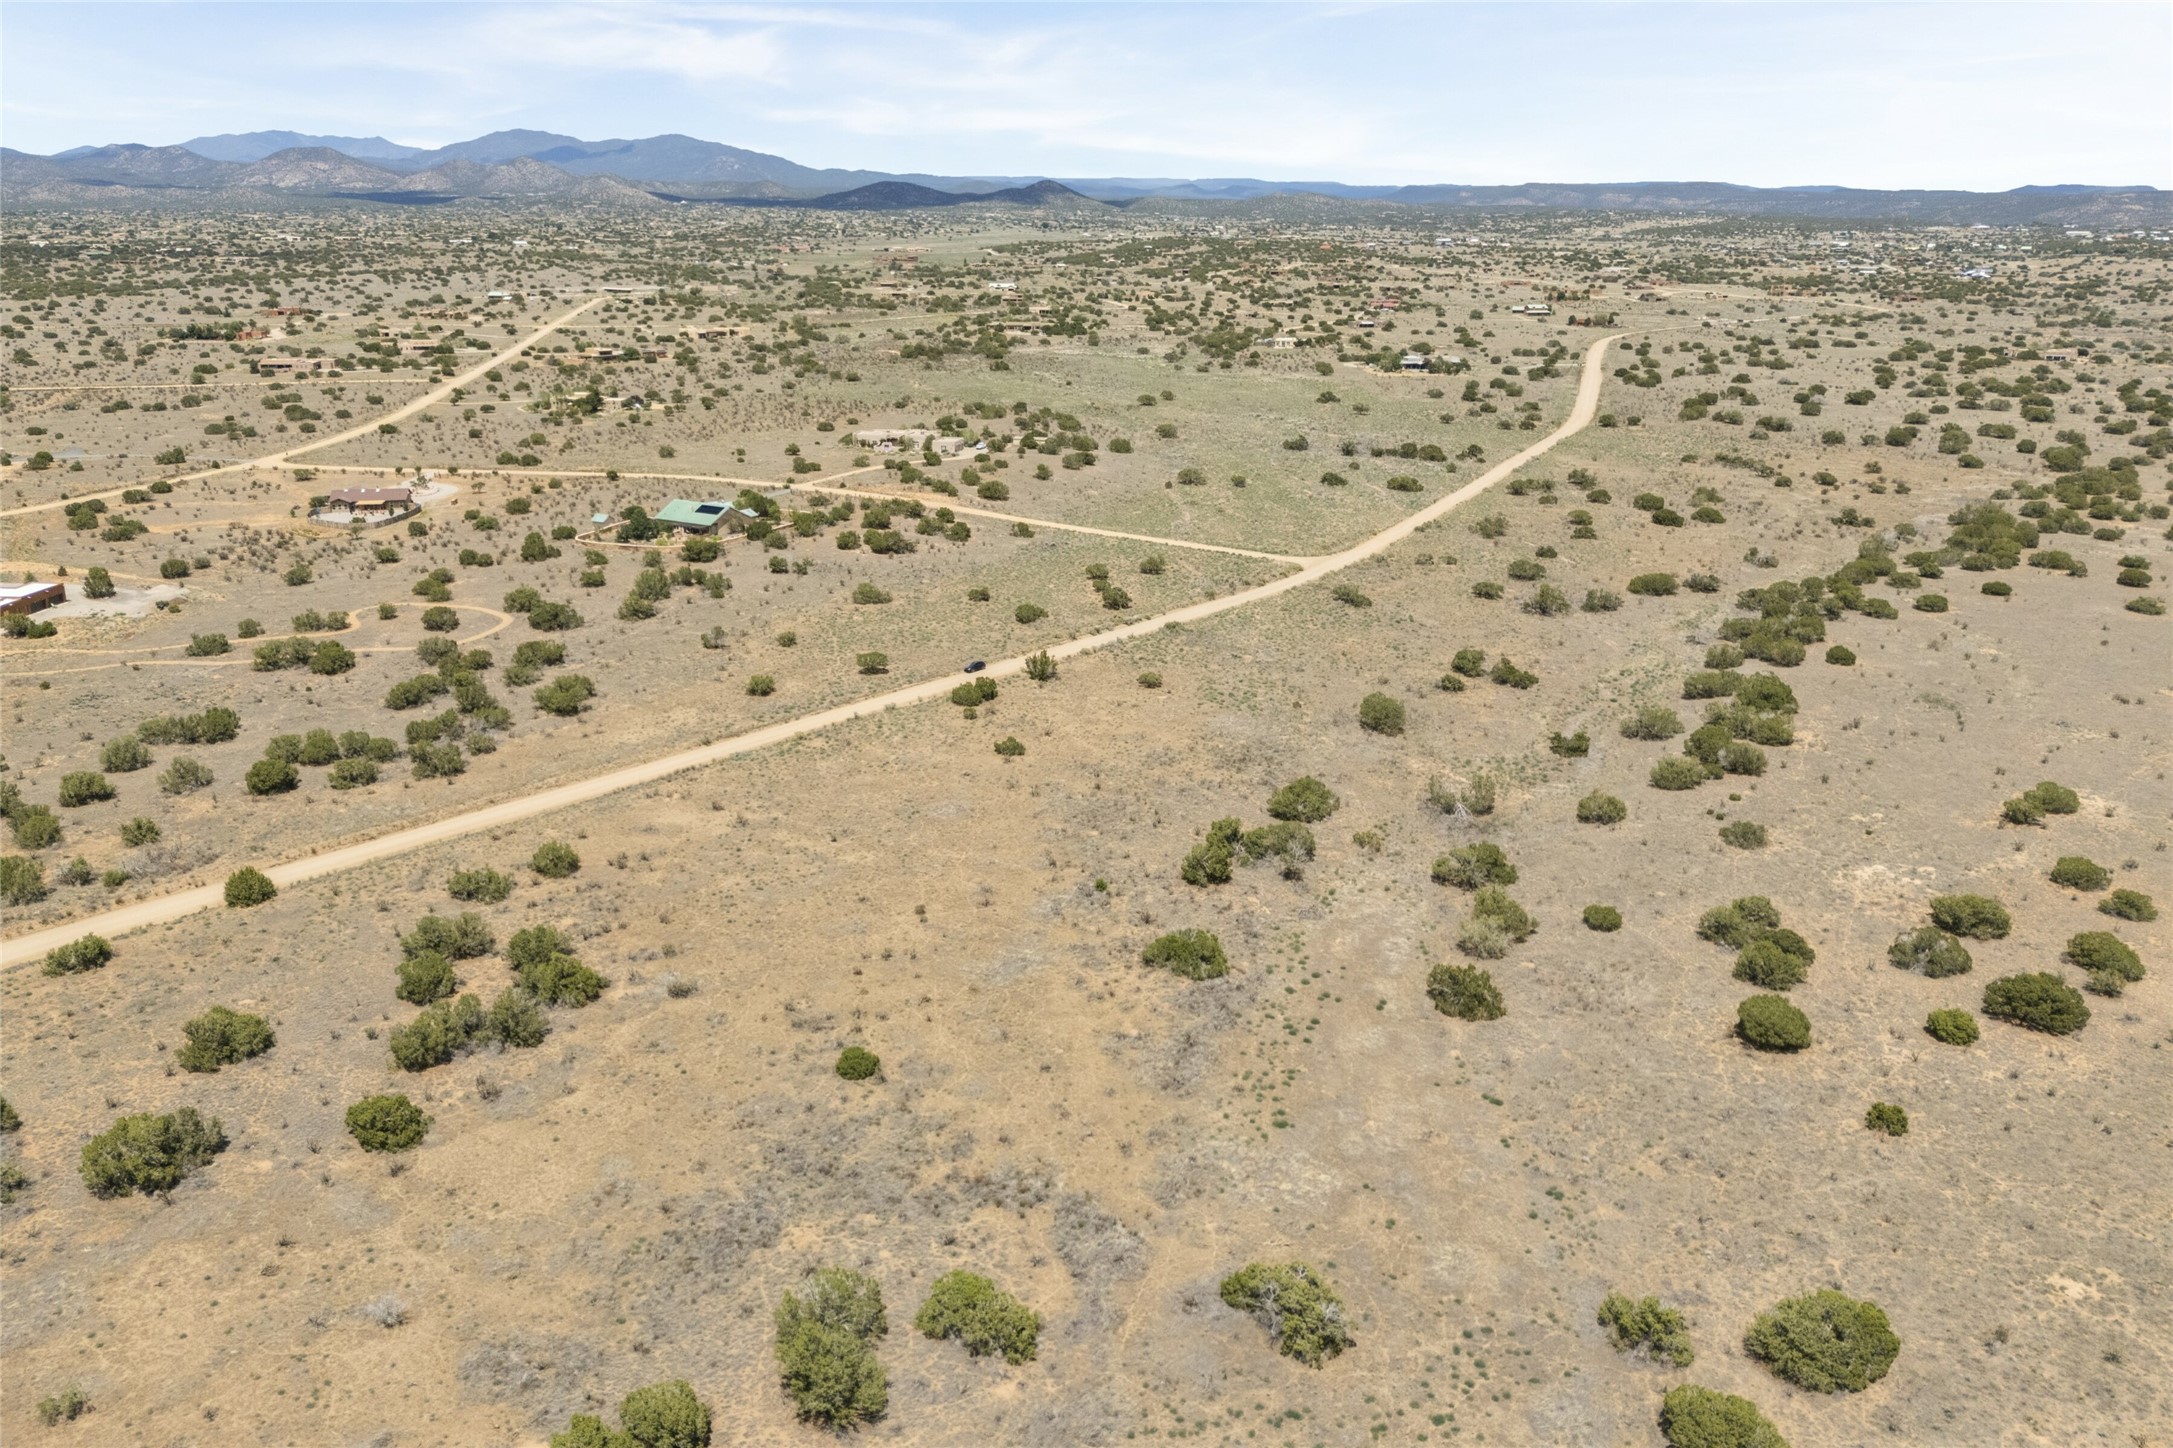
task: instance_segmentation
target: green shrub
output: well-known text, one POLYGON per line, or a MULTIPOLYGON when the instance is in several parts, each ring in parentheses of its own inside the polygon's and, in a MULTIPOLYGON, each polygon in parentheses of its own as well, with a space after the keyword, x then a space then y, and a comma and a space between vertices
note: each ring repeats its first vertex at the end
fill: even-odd
POLYGON ((2079 812, 2081 801, 2077 792, 2053 781, 2041 781, 2030 790, 2025 797, 2032 801, 2041 812, 2049 814, 2071 815, 2079 812))
POLYGON ((1622 723, 1620 730, 1623 737, 1638 740, 1663 740, 1684 732, 1682 722, 1674 711, 1661 706, 1646 706, 1622 723))
MULTIPOLYGON (((1853 666, 1857 660, 1856 655, 1851 650, 1840 644, 1834 644, 1828 648, 1825 654, 1825 661, 1831 665, 1842 666, 1853 666)), ((1735 1401, 1744 1401, 1737 1398, 1735 1401)))
POLYGON ((1907 1134, 1909 1128, 1908 1117, 1904 1108, 1891 1103, 1877 1102, 1868 1109, 1865 1116, 1865 1126, 1869 1129, 1881 1132, 1890 1136, 1899 1136, 1907 1134))
POLYGON ((549 878, 561 878, 573 875, 580 867, 579 857, 571 847, 561 842, 553 841, 539 846, 532 857, 531 868, 537 875, 549 878))
POLYGON ((434 951, 425 951, 405 957, 397 968, 397 997, 412 1004, 425 1005, 451 996, 458 986, 454 969, 445 956, 434 951))
POLYGON ((566 674, 535 690, 532 696, 538 709, 555 716, 570 717, 582 713, 585 704, 598 693, 595 686, 586 675, 566 674))
POLYGON ((930 1339, 956 1338, 973 1357, 998 1353, 1013 1366, 1035 1359, 1041 1322, 1037 1314, 1009 1294, 997 1288, 989 1278, 957 1269, 937 1279, 914 1321, 915 1328, 930 1339))
POLYGON ((0 856, 0 900, 11 906, 22 906, 43 900, 49 892, 43 878, 43 867, 40 862, 23 855, 0 856))
POLYGON ((2145 969, 2137 952, 2110 932, 2093 931, 2075 934, 2067 943, 2063 956, 2068 962, 2089 973, 2110 972, 2129 984, 2144 978, 2145 969))
POLYGON ((1689 1366, 1695 1356, 1682 1312, 1663 1306, 1655 1296, 1636 1301, 1622 1294, 1610 1292, 1598 1308, 1598 1322, 1611 1330, 1613 1345, 1619 1353, 1644 1352, 1656 1359, 1663 1359, 1677 1367, 1689 1366))
POLYGON ((1772 935, 1752 941, 1739 952, 1733 971, 1734 978, 1768 991, 1785 991, 1804 981, 1809 963, 1805 957, 1789 950, 1772 935))
POLYGON ((109 942, 97 934, 87 934, 76 940, 50 950, 45 957, 43 973, 52 976, 85 972, 103 967, 112 959, 113 951, 109 942))
POLYGON ((2135 890, 2123 888, 2115 890, 2097 906, 2100 912, 2117 918, 2138 922, 2154 921, 2158 913, 2150 896, 2135 890))
POLYGON ((1482 677, 1486 670, 1486 656, 1483 650, 1467 648, 1458 651, 1454 656, 1450 666, 1453 672, 1468 678, 1482 677))
POLYGON ((1517 882, 1518 873, 1499 846, 1482 842, 1459 847, 1434 862, 1431 875, 1435 882, 1452 885, 1465 890, 1476 890, 1485 885, 1509 885, 1517 882))
POLYGON ((1782 1302, 1756 1318, 1744 1337, 1746 1350, 1784 1380, 1811 1392, 1861 1391, 1885 1376, 1902 1346, 1882 1310, 1870 1302, 1853 1299, 1837 1291, 1826 1289, 1782 1302))
POLYGON ((1693 760, 1682 757, 1669 757, 1656 762, 1650 771, 1649 782, 1653 788, 1669 791, 1680 791, 1692 789, 1705 782, 1708 777, 1703 767, 1693 760))
POLYGON ((300 783, 298 771, 292 763, 282 759, 264 758, 252 764, 245 777, 245 783, 250 795, 264 796, 291 791, 300 783))
POLYGON ((412 1148, 425 1137, 432 1119, 403 1094, 381 1094, 360 1099, 347 1109, 345 1119, 348 1131, 364 1150, 375 1152, 398 1152, 412 1148))
POLYGON ((750 677, 745 687, 745 691, 748 695, 756 697, 767 697, 776 691, 776 682, 774 676, 766 674, 757 674, 750 677))
POLYGON ((1962 1046, 1973 1044, 1979 1039, 1979 1030, 1975 1018, 1965 1010, 1948 1008, 1932 1010, 1928 1015, 1925 1029, 1934 1039, 1946 1044, 1962 1046))
POLYGON ((206 1121, 193 1108, 183 1107, 168 1116, 148 1113, 121 1117, 110 1129, 92 1138, 81 1151, 81 1175, 92 1195, 107 1198, 138 1192, 148 1195, 168 1193, 191 1173, 224 1149, 228 1141, 217 1118, 206 1121))
POLYGON ((1309 824, 1321 822, 1332 815, 1340 806, 1340 799, 1323 783, 1313 776, 1305 776, 1286 784, 1273 794, 1267 804, 1267 812, 1272 818, 1309 824))
POLYGON ((112 799, 116 792, 103 774, 93 771, 79 771, 64 775, 59 785, 58 802, 61 806, 71 808, 112 799))
POLYGON ((486 1039, 510 1048, 531 1048, 541 1044, 551 1031, 549 1018, 537 996, 523 984, 504 987, 485 1013, 480 1033, 486 1039))
POLYGON ((1347 1325, 1345 1307, 1313 1267, 1300 1262, 1275 1265, 1254 1262, 1223 1279, 1219 1293, 1226 1304, 1257 1317, 1283 1354, 1316 1369, 1355 1343, 1347 1325))
POLYGON ((484 1012, 479 998, 470 993, 454 999, 441 999, 425 1007, 415 1018, 388 1034, 388 1046, 394 1063, 404 1070, 418 1072, 450 1061, 471 1047, 484 1025, 484 1012))
POLYGON ((0 1097, 0 1133, 19 1131, 23 1124, 21 1116, 4 1097, 0 1097))
POLYGON ((880 1057, 862 1047, 850 1046, 842 1051, 835 1064, 836 1075, 850 1082, 871 1079, 879 1074, 881 1067, 880 1057))
POLYGON ((1668 1448, 1789 1448, 1785 1439, 1749 1399, 1692 1385, 1683 1385, 1666 1392, 1660 1411, 1659 1426, 1668 1448))
POLYGON ((1507 656, 1498 659, 1488 675, 1494 682, 1503 686, 1523 690, 1533 687, 1539 681, 1536 673, 1519 668, 1507 656))
POLYGON ((1596 932, 1611 933, 1619 930, 1624 920, 1619 910, 1611 906, 1595 904, 1585 907, 1582 918, 1585 925, 1596 932))
POLYGON ((1427 981, 1427 993, 1438 1011, 1446 1015, 1469 1021, 1487 1021, 1501 1018, 1505 1013, 1504 1001, 1489 972, 1482 968, 1443 963, 1432 968, 1427 981))
MULTIPOLYGON (((687 1381, 677 1380, 635 1390, 623 1400, 619 1412, 623 1428, 616 1432, 608 1430, 599 1416, 574 1414, 568 1428, 550 1438, 550 1448, 706 1448, 711 1443, 712 1411, 696 1396, 687 1381)), ((709 542, 714 546, 715 540, 697 539, 689 542, 709 542)))
POLYGON ((1985 988, 1982 1008, 1985 1014, 2042 1032, 2063 1035, 2080 1030, 2090 1019, 2090 1011, 2080 995, 2052 973, 2039 972, 2013 975, 1990 982, 1985 988))
POLYGON ((804 1284, 805 1299, 788 1291, 775 1312, 775 1350, 786 1389, 803 1420, 839 1430, 879 1419, 888 1406, 885 1375, 873 1351, 873 1341, 887 1334, 887 1319, 878 1286, 872 1279, 846 1269, 819 1269, 804 1284))
POLYGON ((183 1025, 186 1043, 174 1058, 185 1071, 214 1074, 223 1066, 241 1062, 266 1052, 275 1044, 275 1035, 268 1021, 262 1016, 239 1013, 223 1006, 215 1006, 183 1025))
POLYGON ((509 896, 513 887, 511 879, 490 868, 455 872, 448 881, 448 889, 451 896, 457 900, 481 903, 499 903, 509 896))
POLYGON ((1360 726, 1369 732, 1392 736, 1401 735, 1405 728, 1405 709, 1401 702, 1383 693, 1374 692, 1361 699, 1358 714, 1360 726))
POLYGON ((539 957, 526 957, 514 963, 522 985, 537 998, 550 1005, 578 1007, 591 1003, 601 995, 609 982, 570 953, 554 950, 539 957))
POLYGON ((1559 757, 1570 758, 1583 758, 1589 756, 1590 740, 1588 732, 1581 729, 1575 734, 1567 737, 1558 731, 1551 733, 1549 740, 1549 751, 1559 757))
POLYGON ((1934 926, 1927 926, 1899 934, 1889 948, 1889 962, 1897 968, 1918 971, 1930 978, 1941 978, 1967 973, 1972 967, 1972 957, 1960 941, 1934 926))
POLYGON ((123 736, 105 743, 101 753, 101 765, 105 771, 124 773, 136 771, 148 767, 153 761, 150 752, 136 736, 123 736))
POLYGON ((50 808, 40 805, 21 804, 10 811, 9 818, 14 840, 19 847, 29 850, 49 848, 59 843, 62 837, 62 830, 58 820, 50 808))
POLYGON ((1739 849, 1752 849, 1763 848, 1767 842, 1767 831, 1763 825, 1747 821, 1734 821, 1720 827, 1719 836, 1724 843, 1739 849))
POLYGON ((1214 934, 1205 930, 1189 929, 1165 934, 1147 946, 1143 953, 1143 961, 1148 965, 1167 969, 1187 979, 1204 980, 1219 977, 1228 972, 1228 962, 1223 948, 1214 934))
POLYGON ((59 1394, 40 1399, 35 1411, 42 1425, 48 1427, 75 1420, 91 1409, 89 1399, 79 1388, 71 1386, 59 1394))
POLYGON ((1760 1050, 1787 1052, 1802 1050, 1810 1044, 1810 1027, 1806 1015, 1783 997, 1775 995, 1760 995, 1747 998, 1738 1007, 1737 1033, 1746 1043, 1760 1050))
POLYGON ((1956 894, 1934 897, 1928 906, 1933 922, 1940 928, 1953 935, 1980 940, 2004 938, 2012 928, 2011 918, 2003 905, 1991 897, 1972 894, 1956 894))
POLYGON ((249 908, 268 902, 276 896, 277 888, 268 876, 253 867, 243 867, 229 874, 224 886, 224 902, 230 908, 249 908))
POLYGON ((1627 808, 1624 802, 1616 797, 1602 792, 1596 791, 1582 798, 1577 805, 1576 818, 1581 823, 1612 825, 1622 822, 1627 816, 1627 808))
POLYGON ((495 947, 494 936, 481 916, 473 912, 464 912, 457 917, 449 919, 430 912, 418 920, 412 931, 399 942, 403 951, 409 957, 433 951, 453 960, 469 959, 489 954, 495 947))
POLYGON ((1677 591, 1678 583, 1676 576, 1668 573, 1648 573, 1631 577, 1626 586, 1628 592, 1636 595, 1657 597, 1673 595, 1677 591))
POLYGON ((2058 859, 2049 875, 2053 882, 2076 890, 2092 892, 2105 889, 2110 884, 2111 872, 2082 856, 2066 856, 2058 859))

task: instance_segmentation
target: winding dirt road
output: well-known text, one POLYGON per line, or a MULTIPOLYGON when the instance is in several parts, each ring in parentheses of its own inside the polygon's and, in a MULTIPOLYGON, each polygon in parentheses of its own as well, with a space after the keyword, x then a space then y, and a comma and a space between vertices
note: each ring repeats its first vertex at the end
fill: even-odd
MULTIPOLYGON (((442 842, 524 821, 888 710, 943 699, 967 675, 948 675, 747 732, 733 737, 264 868, 276 885, 284 888, 442 842)), ((1196 622, 1314 583, 1377 555, 1476 496, 1587 427, 1597 414, 1608 348, 1621 334, 1607 335, 1592 343, 1585 354, 1575 401, 1567 418, 1556 429, 1444 497, 1341 552, 1308 560, 1298 570, 1253 588, 1205 600, 1046 649, 1058 661, 1146 636, 1171 625, 1196 622)), ((150 898, 0 942, 0 966, 17 967, 87 933, 111 937, 173 921, 223 904, 223 886, 212 884, 150 898)), ((988 663, 985 674, 998 678, 1024 673, 1024 655, 988 663)), ((552 325, 558 325, 585 308, 577 308, 552 325)))
MULTIPOLYGON (((313 452, 375 432, 381 424, 398 422, 448 398, 455 390, 469 386, 493 369, 517 360, 525 350, 538 344, 570 321, 606 299, 600 295, 574 307, 480 363, 389 412, 375 416, 335 434, 310 437, 291 448, 247 460, 178 475, 170 480, 178 484, 246 471, 250 468, 286 464, 306 453, 313 452)), ((0 510, 0 518, 19 516, 66 507, 95 498, 106 499, 118 497, 131 486, 0 510)))

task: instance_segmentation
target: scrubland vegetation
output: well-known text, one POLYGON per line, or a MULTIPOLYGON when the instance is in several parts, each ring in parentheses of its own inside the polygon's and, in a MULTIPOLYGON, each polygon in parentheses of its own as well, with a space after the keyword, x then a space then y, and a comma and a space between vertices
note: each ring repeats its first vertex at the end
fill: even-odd
POLYGON ((558 1448, 793 1442, 855 1431, 912 1442, 1539 1443, 1574 1437, 1695 1447, 2146 1437, 2162 1419, 2172 1331, 2132 1209, 2162 1185, 2166 835, 2163 590, 2173 438, 2165 245, 2028 228, 1854 232, 1786 223, 1290 210, 829 214, 702 206, 591 215, 469 204, 285 215, 37 212, 10 236, 0 477, 12 574, 69 586, 62 608, 8 620, 0 889, 11 937, 52 932, 8 974, 0 1181, 12 1246, 6 1432, 279 1441, 546 1440, 558 1448), (347 868, 282 871, 324 853, 923 684, 856 720, 347 868), (1595 422, 1362 562, 1253 596, 1479 480, 1567 418, 1588 356, 1599 380, 1595 422), (326 522, 334 487, 424 488, 412 516, 326 522), (187 889, 213 908, 147 930, 110 915, 187 889), (731 508, 716 534, 682 533, 673 498, 731 508))

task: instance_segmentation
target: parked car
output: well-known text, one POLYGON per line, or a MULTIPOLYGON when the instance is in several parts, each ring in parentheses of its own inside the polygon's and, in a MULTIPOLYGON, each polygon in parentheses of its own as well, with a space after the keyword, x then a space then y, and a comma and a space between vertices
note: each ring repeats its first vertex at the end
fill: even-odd
POLYGON ((977 659, 968 662, 964 667, 964 672, 969 674, 979 672, 986 668, 986 661, 977 659))

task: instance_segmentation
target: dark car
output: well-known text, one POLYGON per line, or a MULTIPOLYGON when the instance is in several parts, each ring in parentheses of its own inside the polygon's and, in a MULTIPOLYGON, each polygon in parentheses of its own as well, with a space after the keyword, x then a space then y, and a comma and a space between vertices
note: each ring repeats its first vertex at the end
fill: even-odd
POLYGON ((985 660, 976 659, 967 663, 964 667, 964 672, 969 674, 981 671, 986 668, 985 660))

